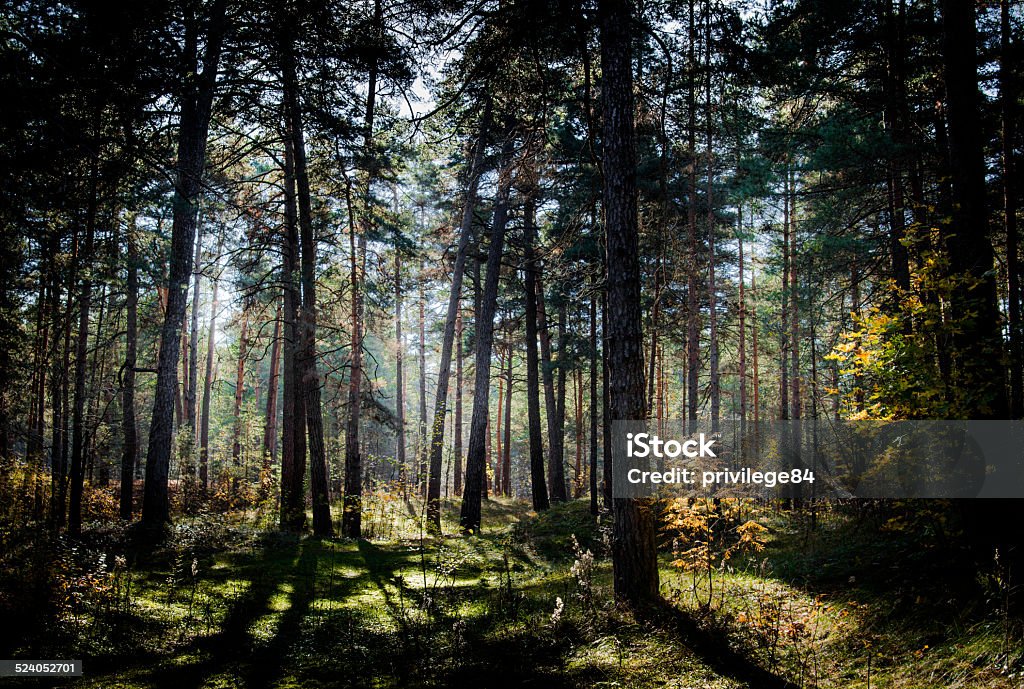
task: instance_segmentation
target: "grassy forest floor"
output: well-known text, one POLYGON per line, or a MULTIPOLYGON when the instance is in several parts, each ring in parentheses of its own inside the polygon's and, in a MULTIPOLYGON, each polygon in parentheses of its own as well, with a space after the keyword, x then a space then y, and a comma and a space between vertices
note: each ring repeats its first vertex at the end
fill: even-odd
MULTIPOLYGON (((607 554, 608 529, 594 524, 585 501, 575 501, 536 516, 521 502, 486 500, 483 532, 477 537, 429 538, 418 532, 412 504, 395 499, 380 508, 367 525, 383 537, 360 541, 298 538, 259 528, 253 517, 207 515, 178 521, 167 544, 151 551, 129 549, 111 557, 110 543, 124 535, 94 532, 72 552, 64 574, 69 596, 49 624, 6 626, 16 658, 84 658, 85 677, 56 686, 197 689, 219 687, 762 687, 755 670, 802 687, 1021 687, 1024 673, 1021 627, 1007 614, 999 583, 972 579, 970 560, 946 534, 940 510, 876 508, 832 510, 814 516, 775 512, 756 515, 768 528, 765 550, 704 572, 678 570, 665 547, 661 585, 677 614, 663 611, 640 620, 611 602, 611 566, 607 554)), ((11 686, 54 686, 52 680, 7 680, 11 686)), ((456 532, 457 510, 448 506, 446 533, 456 532)), ((25 564, 26 580, 37 565, 25 564)))

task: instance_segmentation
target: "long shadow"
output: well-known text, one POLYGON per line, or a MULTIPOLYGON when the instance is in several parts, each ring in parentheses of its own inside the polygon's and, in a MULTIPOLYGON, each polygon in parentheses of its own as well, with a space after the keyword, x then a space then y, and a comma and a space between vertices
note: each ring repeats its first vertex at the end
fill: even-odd
POLYGON ((215 635, 201 637, 174 653, 172 658, 150 670, 148 680, 158 689, 199 689, 210 675, 226 670, 239 656, 243 656, 251 643, 249 629, 254 622, 269 611, 270 600, 281 584, 289 577, 301 549, 297 540, 268 544, 244 565, 234 563, 228 571, 233 575, 248 573, 249 588, 232 605, 215 635), (286 559, 293 561, 288 566, 266 567, 268 560, 286 559), (173 659, 198 655, 201 659, 195 662, 175 664, 173 659), (269 553, 274 550, 272 559, 269 553))

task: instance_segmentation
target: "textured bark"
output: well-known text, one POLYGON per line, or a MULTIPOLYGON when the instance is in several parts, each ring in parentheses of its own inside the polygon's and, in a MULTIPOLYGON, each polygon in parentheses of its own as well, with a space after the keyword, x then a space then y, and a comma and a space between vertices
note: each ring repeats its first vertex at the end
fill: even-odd
POLYGON ((539 511, 549 508, 549 498, 546 483, 540 415, 538 353, 537 300, 537 271, 534 253, 534 244, 536 232, 535 217, 535 200, 531 197, 526 197, 524 211, 524 279, 525 323, 529 449, 531 474, 531 491, 534 510, 539 511))
POLYGON ((299 243, 292 140, 286 134, 284 160, 285 234, 282 250, 282 280, 284 287, 283 310, 282 434, 280 523, 283 530, 301 533, 305 526, 304 479, 306 464, 305 408, 299 385, 303 374, 299 357, 300 341, 300 329, 298 318, 301 290, 298 278, 299 243))
POLYGON ((477 200, 477 189, 482 167, 487 135, 490 124, 491 103, 488 99, 481 120, 464 202, 457 249, 446 315, 437 382, 431 440, 429 448, 429 478, 427 490, 427 521, 431 528, 440 530, 440 495, 445 425, 452 353, 465 267, 467 249, 471 240, 473 215, 477 200))
POLYGON ((464 533, 479 533, 481 521, 481 494, 485 485, 487 428, 489 412, 490 367, 493 341, 494 321, 508 210, 508 200, 511 180, 510 153, 507 149, 505 155, 506 165, 500 172, 487 260, 487 272, 477 322, 477 335, 475 357, 475 380, 472 417, 466 464, 466 480, 459 525, 464 533))
POLYGON ((173 436, 173 407, 177 384, 177 364, 179 357, 180 339, 186 305, 183 287, 188 277, 196 229, 197 213, 216 78, 226 24, 225 18, 226 0, 215 0, 211 7, 202 72, 196 74, 194 69, 189 69, 182 91, 177 157, 178 165, 174 199, 171 246, 171 262, 167 291, 167 307, 161 332, 156 385, 146 464, 146 477, 142 519, 149 527, 159 527, 169 521, 168 476, 173 436))
MULTIPOLYGON (((302 310, 301 308, 298 363, 301 370, 300 393, 303 398, 309 455, 310 485, 314 534, 322 537, 334 535, 330 514, 328 476, 324 440, 321 401, 321 380, 317 366, 316 343, 317 316, 315 267, 316 263, 316 245, 312 223, 311 194, 306 159, 302 114, 294 61, 289 59, 285 65, 285 79, 291 88, 286 88, 285 99, 293 154, 301 254, 302 310)), ((365 234, 359 242, 365 252, 365 234)), ((354 358, 360 355, 361 347, 353 352, 354 358)), ((357 331, 362 325, 357 323, 357 331)))
MULTIPOLYGON (((602 90, 603 114, 603 194, 606 232, 608 289, 608 326, 611 414, 615 420, 642 420, 645 414, 643 352, 638 244, 636 166, 633 120, 634 115, 631 46, 631 3, 626 0, 603 0, 599 3, 601 60, 604 83, 602 90)), ((637 606, 659 598, 654 518, 650 503, 635 499, 615 499, 612 553, 615 595, 620 599, 637 606)))
MULTIPOLYGON (((375 105, 377 94, 378 63, 375 56, 370 62, 367 83, 367 96, 365 106, 363 152, 368 162, 362 192, 362 217, 351 225, 353 234, 359 229, 358 258, 354 240, 352 248, 352 280, 350 377, 348 391, 348 415, 345 428, 345 462, 344 507, 342 522, 343 535, 355 538, 361 537, 362 460, 359 436, 361 409, 363 369, 362 365, 364 292, 363 281, 365 271, 366 237, 369 230, 371 187, 376 174, 373 158, 373 140, 375 105)), ((382 9, 380 0, 375 0, 372 24, 373 41, 380 42, 382 9)), ((318 518, 314 513, 314 530, 318 528, 318 518)), ((329 513, 326 528, 330 532, 329 513)), ((326 461, 322 472, 326 478, 326 461)), ((321 514, 320 529, 324 528, 321 514)), ((326 510, 326 483, 324 505, 326 510)), ((317 500, 314 494, 314 505, 317 500)))

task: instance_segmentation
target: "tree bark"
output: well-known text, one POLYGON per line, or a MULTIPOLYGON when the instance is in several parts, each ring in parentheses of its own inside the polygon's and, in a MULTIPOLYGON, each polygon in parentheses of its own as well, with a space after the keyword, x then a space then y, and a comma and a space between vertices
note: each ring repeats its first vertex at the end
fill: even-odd
POLYGON ((500 171, 487 264, 487 273, 477 323, 477 333, 475 357, 475 382, 470 434, 466 463, 467 467, 465 487, 460 518, 460 526, 464 533, 479 533, 481 521, 481 494, 485 484, 487 431, 489 408, 490 363, 492 352, 494 324, 508 210, 508 203, 512 172, 511 167, 511 153, 506 145, 504 168, 500 171))
POLYGON ((524 279, 525 323, 529 449, 531 473, 531 492, 534 511, 546 510, 549 506, 549 499, 546 482, 540 414, 538 356, 537 297, 537 270, 534 253, 534 244, 536 232, 535 217, 535 201, 531 195, 526 198, 524 204, 524 279))
MULTIPOLYGON (((601 0, 599 4, 601 60, 604 83, 602 90, 603 112, 603 193, 607 247, 608 311, 611 417, 618 420, 643 420, 645 416, 643 350, 638 245, 637 202, 631 35, 631 3, 627 0, 601 0)), ((649 503, 636 499, 614 499, 614 520, 612 549, 615 596, 636 606, 659 599, 659 579, 656 554, 654 517, 649 503)))
POLYGON ((226 0, 214 0, 211 7, 202 72, 196 74, 194 68, 188 70, 183 90, 177 155, 178 167, 173 211, 171 264, 167 292, 167 309, 161 331, 157 378, 147 454, 146 473, 142 520, 150 528, 160 527, 169 521, 168 477, 173 431, 173 407, 177 383, 177 366, 185 306, 183 286, 187 281, 196 229, 197 213, 216 78, 226 25, 226 0))
POLYGON ((262 469, 267 472, 276 462, 277 436, 277 418, 278 392, 280 376, 281 342, 281 325, 283 316, 280 304, 276 308, 274 329, 272 339, 271 357, 267 393, 263 447, 263 460, 262 469))
MULTIPOLYGON (((427 519, 429 528, 440 530, 440 495, 445 422, 453 343, 455 338, 456 322, 459 317, 459 308, 467 251, 472 235, 473 215, 477 200, 477 190, 482 167, 491 114, 491 103, 488 98, 481 120, 463 208, 459 237, 445 322, 435 399, 431 441, 429 449, 429 478, 427 492, 427 519)), ((461 433, 461 423, 455 432, 461 433)), ((460 487, 457 479, 456 494, 460 487)))
POLYGON ((138 258, 135 237, 134 219, 126 234, 127 254, 126 266, 127 270, 126 287, 126 342, 124 366, 124 374, 122 380, 122 417, 123 445, 120 478, 119 503, 119 517, 124 520, 131 520, 133 509, 133 493, 135 468, 138 460, 138 434, 135 401, 135 371, 137 364, 137 344, 138 330, 137 321, 139 288, 138 281, 138 258))
POLYGON ((559 412, 554 379, 554 364, 552 360, 550 339, 547 323, 544 294, 542 283, 538 278, 536 296, 541 358, 541 366, 544 388, 546 417, 549 443, 548 478, 551 502, 564 502, 567 498, 564 476, 563 457, 562 447, 563 443, 562 428, 559 424, 559 412))
POLYGON ((207 337, 207 346, 200 426, 199 463, 199 473, 200 487, 204 496, 207 492, 209 483, 209 436, 210 412, 215 352, 216 316, 219 305, 218 298, 219 280, 214 277, 210 316, 207 337))

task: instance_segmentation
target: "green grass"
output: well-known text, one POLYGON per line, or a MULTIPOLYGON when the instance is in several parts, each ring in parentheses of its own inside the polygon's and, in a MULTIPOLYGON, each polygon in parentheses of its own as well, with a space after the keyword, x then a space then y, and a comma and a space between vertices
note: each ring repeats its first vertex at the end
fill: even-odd
MULTIPOLYGON (((456 536, 458 503, 445 505, 443 537, 428 537, 420 528, 410 503, 397 499, 374 507, 375 540, 299 538, 253 528, 253 515, 225 520, 208 517, 180 523, 166 548, 130 556, 131 563, 101 579, 108 593, 82 603, 77 614, 66 617, 64 632, 37 644, 38 657, 85 657, 85 677, 63 686, 96 688, 353 687, 744 687, 737 674, 701 656, 665 621, 640 621, 612 602, 607 524, 596 523, 581 500, 535 515, 524 504, 502 499, 485 501, 483 531, 475 537, 456 536), (578 553, 588 550, 596 556, 589 576, 570 573, 578 553)), ((675 569, 667 552, 662 561, 663 594, 698 622, 699 633, 754 660, 760 666, 803 687, 869 687, 918 688, 922 687, 1020 687, 1021 629, 979 604, 948 610, 950 575, 940 573, 941 549, 911 532, 875 528, 836 512, 820 516, 816 530, 787 514, 764 515, 771 538, 764 553, 713 572, 713 604, 707 607, 704 578, 695 596, 692 574, 675 569)))

